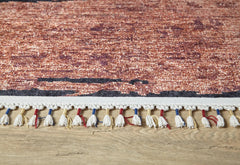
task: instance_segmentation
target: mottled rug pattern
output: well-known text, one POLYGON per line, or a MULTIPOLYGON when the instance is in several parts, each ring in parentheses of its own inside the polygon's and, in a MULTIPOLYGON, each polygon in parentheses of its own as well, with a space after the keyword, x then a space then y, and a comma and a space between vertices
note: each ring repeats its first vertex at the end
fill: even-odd
POLYGON ((211 1, 201 0, 197 1, 165 0, 125 0, 121 1, 105 0, 98 1, 90 0, 83 1, 79 0, 69 1, 35 1, 23 2, 2 0, 0 4, 0 95, 29 95, 52 96, 83 96, 87 95, 102 96, 169 96, 216 97, 220 96, 231 97, 240 97, 240 53, 239 49, 240 43, 240 0, 217 0, 211 1))

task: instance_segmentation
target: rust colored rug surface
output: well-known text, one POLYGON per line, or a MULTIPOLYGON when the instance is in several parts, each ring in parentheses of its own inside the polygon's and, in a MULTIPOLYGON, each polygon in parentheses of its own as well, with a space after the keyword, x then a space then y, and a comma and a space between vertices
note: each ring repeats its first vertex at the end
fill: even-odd
POLYGON ((204 0, 193 1, 169 0, 125 0, 121 1, 107 0, 96 1, 90 0, 83 1, 76 0, 74 1, 32 1, 27 2, 13 1, 0 1, 0 95, 36 96, 151 96, 216 97, 240 97, 240 2, 236 0, 214 0, 210 1, 204 0))

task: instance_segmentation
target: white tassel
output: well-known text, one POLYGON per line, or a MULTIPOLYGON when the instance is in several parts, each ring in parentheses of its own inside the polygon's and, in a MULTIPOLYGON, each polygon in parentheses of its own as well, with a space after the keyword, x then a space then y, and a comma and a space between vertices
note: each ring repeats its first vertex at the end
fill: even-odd
MULTIPOLYGON (((35 123, 36 115, 33 115, 30 119, 28 123, 29 126, 35 126, 35 123)), ((37 128, 39 125, 39 119, 37 119, 37 128)))
POLYGON ((187 119, 187 126, 189 129, 193 129, 194 127, 194 121, 192 116, 188 116, 187 119))
POLYGON ((230 126, 235 127, 239 126, 240 124, 237 118, 236 117, 233 112, 234 108, 233 108, 229 110, 230 116, 230 126))
POLYGON ((164 108, 166 110, 169 108, 167 107, 161 106, 160 109, 161 107, 160 114, 160 115, 158 119, 158 125, 159 127, 164 128, 168 127, 170 130, 170 127, 167 121, 164 117, 164 108))
MULTIPOLYGON (((30 119, 28 123, 29 126, 35 126, 36 129, 39 125, 38 112, 40 110, 36 109, 34 114, 30 119), (35 120, 37 120, 37 125, 35 125, 35 120)), ((35 108, 44 109, 42 107, 38 106, 39 107, 35 107, 35 108)))
POLYGON ((135 114, 133 116, 132 123, 135 125, 139 125, 140 127, 141 123, 141 120, 139 116, 135 114))
POLYGON ((53 126, 54 123, 53 120, 52 116, 48 114, 45 119, 44 122, 44 126, 53 126))
POLYGON ((104 117, 103 122, 103 126, 107 126, 108 127, 112 125, 112 123, 111 119, 109 115, 109 109, 106 109, 106 115, 104 117))
MULTIPOLYGON (((211 128, 210 123, 205 114, 205 110, 203 109, 202 112, 202 116, 203 116, 201 120, 203 125, 204 125, 205 128, 210 128, 210 126, 211 128)), ((207 109, 205 106, 204 108, 207 109)))
POLYGON ((118 127, 123 127, 125 124, 125 120, 122 114, 123 113, 123 109, 120 109, 120 112, 115 121, 115 126, 118 127))
POLYGON ((103 125, 108 127, 111 126, 111 119, 109 115, 105 115, 103 121, 103 125))
POLYGON ((8 108, 5 114, 1 117, 0 122, 1 125, 9 125, 9 116, 8 115, 11 109, 9 108, 8 108))
POLYGON ((44 121, 44 126, 53 126, 54 123, 53 118, 51 114, 52 113, 52 109, 49 109, 48 115, 46 117, 44 121))
POLYGON ((179 114, 179 110, 177 108, 176 110, 175 123, 176 127, 181 128, 185 126, 185 123, 182 118, 179 114))
POLYGON ((216 109, 217 113, 217 127, 224 127, 225 125, 225 123, 223 118, 220 114, 220 110, 218 109, 216 109))
POLYGON ((217 127, 224 127, 225 125, 223 117, 221 115, 217 115, 217 119, 218 119, 217 123, 217 127))
POLYGON ((1 117, 0 121, 1 125, 8 125, 9 123, 9 116, 6 114, 5 114, 1 117))
POLYGON ((96 110, 97 109, 93 109, 92 115, 90 116, 87 122, 87 127, 95 126, 97 123, 97 118, 95 114, 96 110))
POLYGON ((83 122, 81 116, 80 118, 81 108, 79 108, 77 114, 74 118, 74 119, 72 123, 73 126, 79 126, 83 125, 82 122, 83 122))
POLYGON ((185 124, 181 116, 177 115, 175 117, 175 121, 176 127, 181 128, 185 126, 185 124))
POLYGON ((230 118, 230 126, 235 127, 239 126, 240 124, 236 117, 234 116, 236 115, 231 115, 230 118))
POLYGON ((82 120, 80 116, 78 115, 76 115, 73 120, 72 125, 75 126, 81 126, 82 124, 82 120))
POLYGON ((67 126, 68 125, 68 121, 65 115, 63 114, 62 114, 59 120, 59 121, 58 125, 61 126, 67 126))
POLYGON ((168 124, 168 123, 163 116, 160 116, 158 119, 158 126, 162 128, 166 128, 168 124))
POLYGON ((210 128, 210 124, 207 118, 206 117, 202 117, 201 122, 202 120, 202 124, 205 126, 203 127, 210 128))
POLYGON ((97 120, 96 115, 91 115, 87 122, 87 127, 95 126, 97 122, 97 120))
POLYGON ((156 128, 156 125, 151 115, 151 110, 148 110, 147 113, 146 120, 146 124, 149 128, 153 127, 156 128))
POLYGON ((17 126, 22 126, 23 124, 23 118, 21 114, 18 114, 14 121, 14 124, 12 125, 17 126))
POLYGON ((149 128, 153 127, 156 128, 156 125, 152 117, 153 116, 147 115, 146 118, 146 124, 149 128))
POLYGON ((115 126, 118 127, 123 127, 125 125, 125 121, 123 115, 121 114, 119 114, 116 119, 115 122, 115 126))
MULTIPOLYGON (((189 110, 189 116, 187 118, 187 127, 190 129, 194 129, 195 125, 195 121, 193 117, 192 116, 192 110, 189 110)), ((190 108, 191 108, 191 107, 190 106, 190 108)))
POLYGON ((67 127, 68 125, 68 120, 66 116, 67 112, 67 110, 64 110, 62 115, 61 116, 59 120, 58 125, 62 127, 67 127))
POLYGON ((140 127, 141 123, 141 120, 139 116, 138 115, 138 110, 139 109, 135 108, 135 114, 133 116, 132 123, 135 125, 139 125, 140 127))
POLYGON ((22 126, 24 122, 23 121, 23 115, 25 111, 25 109, 22 109, 21 111, 17 116, 14 121, 14 124, 12 125, 17 126, 22 126))

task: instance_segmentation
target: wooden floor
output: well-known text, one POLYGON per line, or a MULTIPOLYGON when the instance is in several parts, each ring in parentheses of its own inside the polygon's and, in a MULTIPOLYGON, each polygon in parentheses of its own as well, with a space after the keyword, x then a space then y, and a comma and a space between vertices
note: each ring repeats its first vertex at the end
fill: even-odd
MULTIPOLYGON (((240 129, 228 127, 219 129, 215 127, 211 128, 203 128, 199 122, 200 117, 198 112, 193 113, 200 127, 199 129, 190 130, 186 128, 178 129, 174 127, 174 120, 169 121, 172 126, 172 130, 164 129, 156 129, 144 127, 139 127, 127 126, 123 128, 115 128, 111 129, 100 126, 97 128, 90 128, 78 127, 69 129, 56 126, 52 127, 45 127, 41 126, 37 129, 24 127, 16 128, 12 125, 6 126, 0 126, 0 164, 6 164, 10 165, 15 164, 80 164, 130 164, 162 164, 166 165, 171 164, 195 165, 202 164, 220 165, 221 164, 231 164, 233 165, 240 164, 240 129)), ((165 115, 169 120, 174 114, 174 112, 169 112, 165 115)), ((227 122, 229 117, 224 111, 224 117, 227 122)), ((57 121, 60 111, 54 113, 57 121)), ((181 113, 185 120, 187 114, 186 112, 181 113)), ((34 111, 27 112, 27 116, 31 116, 34 111)), ((13 112, 10 117, 15 116, 16 112, 13 112)), ((1 116, 4 111, 1 111, 1 116)), ((90 114, 90 111, 85 114, 90 114)))

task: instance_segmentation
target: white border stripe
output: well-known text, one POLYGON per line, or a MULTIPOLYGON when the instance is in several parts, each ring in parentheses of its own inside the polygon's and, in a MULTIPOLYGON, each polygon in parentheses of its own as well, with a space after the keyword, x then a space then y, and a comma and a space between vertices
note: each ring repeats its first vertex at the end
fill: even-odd
POLYGON ((37 105, 45 105, 53 104, 61 107, 64 105, 70 105, 74 106, 78 105, 91 106, 95 105, 97 109, 99 106, 110 105, 114 105, 112 106, 121 105, 130 106, 134 105, 143 106, 154 106, 163 105, 170 106, 174 105, 187 106, 209 106, 207 107, 214 106, 223 106, 221 107, 229 106, 240 107, 240 98, 206 98, 184 97, 49 97, 29 96, 0 96, 0 104, 5 106, 14 104, 15 105, 32 105, 30 106, 37 105))

